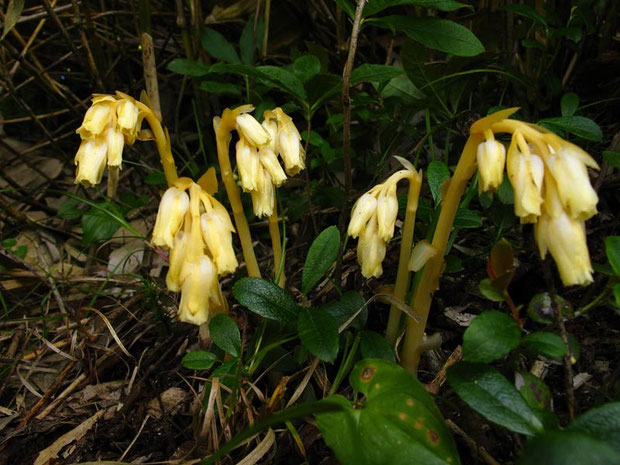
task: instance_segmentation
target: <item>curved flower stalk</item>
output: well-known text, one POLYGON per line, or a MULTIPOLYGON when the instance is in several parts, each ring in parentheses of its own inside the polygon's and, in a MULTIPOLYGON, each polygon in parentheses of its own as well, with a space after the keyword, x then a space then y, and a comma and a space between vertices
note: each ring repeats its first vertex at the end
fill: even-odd
POLYGON ((433 294, 438 287, 446 248, 458 205, 468 182, 478 167, 480 191, 493 192, 501 183, 505 166, 514 191, 515 201, 515 213, 523 223, 534 223, 536 238, 542 259, 549 251, 555 261, 564 285, 585 285, 592 282, 592 269, 585 236, 585 221, 596 214, 597 195, 590 183, 587 168, 599 169, 593 158, 580 148, 541 127, 508 118, 519 109, 510 108, 480 119, 471 126, 469 137, 444 197, 432 244, 436 252, 425 265, 421 279, 411 301, 411 307, 419 314, 420 322, 408 319, 408 328, 402 355, 402 364, 412 372, 416 372, 422 350, 422 340, 433 294), (493 135, 500 133, 509 133, 513 136, 506 155, 493 135))
POLYGON ((122 154, 125 145, 133 145, 136 140, 145 140, 155 137, 167 180, 169 185, 177 179, 176 170, 170 147, 169 139, 158 118, 148 104, 148 97, 144 93, 142 98, 146 103, 140 102, 121 92, 117 91, 115 95, 94 94, 91 107, 86 112, 82 125, 75 132, 80 135, 82 142, 75 157, 76 171, 75 183, 80 183, 88 187, 96 185, 101 182, 106 165, 109 171, 108 184, 108 197, 114 197, 118 180, 118 173, 122 166, 122 154), (144 119, 149 123, 152 133, 140 130, 144 119))
POLYGON ((152 239, 152 244, 170 249, 170 263, 166 281, 168 289, 174 292, 182 292, 178 315, 180 321, 201 325, 207 322, 211 314, 227 311, 226 302, 221 293, 218 277, 231 273, 237 268, 238 264, 232 245, 232 233, 234 229, 228 213, 223 205, 189 178, 179 178, 165 192, 160 203, 152 239))
MULTIPOLYGON (((249 230, 240 199, 240 192, 232 173, 228 150, 232 131, 236 130, 239 136, 239 140, 236 145, 236 162, 241 188, 251 196, 254 213, 259 217, 269 216, 269 227, 274 254, 275 274, 281 260, 281 248, 276 205, 275 188, 283 184, 289 175, 295 175, 305 167, 305 158, 300 135, 291 118, 278 108, 264 112, 264 120, 261 125, 250 113, 255 108, 250 105, 245 105, 232 110, 226 109, 220 118, 214 118, 214 127, 217 139, 219 163, 229 199, 233 208, 234 219, 242 244, 249 276, 261 276, 254 254, 249 230), (284 168, 280 165, 279 155, 284 164, 284 168)), ((280 285, 284 285, 284 274, 281 273, 280 285)))

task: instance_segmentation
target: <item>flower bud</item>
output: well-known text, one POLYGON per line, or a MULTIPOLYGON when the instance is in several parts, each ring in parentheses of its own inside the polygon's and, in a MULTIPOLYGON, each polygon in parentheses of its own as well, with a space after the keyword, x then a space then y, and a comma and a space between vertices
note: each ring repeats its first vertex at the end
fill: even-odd
POLYGON ((112 102, 105 100, 94 104, 87 110, 82 125, 75 131, 84 139, 91 138, 101 134, 108 125, 111 114, 112 102))
POLYGON ((266 118, 261 124, 264 129, 268 132, 270 137, 270 141, 268 145, 265 146, 270 149, 275 153, 278 153, 277 143, 278 125, 276 121, 270 118, 266 118))
POLYGON ((260 161, 265 170, 269 173, 274 184, 279 187, 281 185, 286 181, 287 177, 279 162, 277 157, 272 149, 266 147, 259 150, 259 155, 260 161))
POLYGON ((212 255, 214 261, 219 275, 223 275, 234 272, 238 265, 232 243, 232 229, 229 224, 230 221, 225 211, 226 219, 222 218, 219 211, 212 209, 210 212, 201 214, 201 230, 203 239, 212 255))
POLYGON ((243 190, 247 192, 258 190, 260 186, 259 170, 261 170, 261 167, 257 149, 248 145, 244 139, 240 139, 236 146, 236 151, 237 169, 243 190))
POLYGON ((278 137, 278 147, 280 151, 280 154, 284 162, 286 172, 290 175, 295 175, 305 168, 303 148, 301 147, 299 133, 296 134, 290 131, 286 131, 280 130, 278 137))
POLYGON ((377 200, 377 210, 378 232, 379 236, 386 242, 392 238, 394 233, 395 223, 398 212, 398 202, 397 200, 395 186, 391 186, 387 188, 387 192, 380 195, 377 200))
POLYGON ((252 191, 251 194, 253 209, 256 216, 261 217, 272 215, 275 207, 275 194, 273 185, 269 172, 263 171, 264 178, 261 189, 256 191, 252 191))
POLYGON ((135 103, 130 100, 125 99, 118 104, 117 111, 117 123, 120 130, 125 134, 130 135, 134 135, 138 130, 137 126, 139 118, 139 109, 135 103))
POLYGON ((87 187, 98 184, 101 181, 106 164, 106 156, 108 149, 105 137, 93 139, 87 139, 82 142, 75 157, 75 162, 77 166, 75 184, 80 183, 87 187))
POLYGON ((122 157, 124 145, 124 138, 123 134, 114 128, 109 127, 106 131, 107 151, 107 162, 108 166, 115 166, 120 168, 122 164, 122 157))
POLYGON ((477 159, 479 178, 479 192, 493 192, 498 189, 502 182, 506 155, 505 147, 499 142, 495 140, 487 140, 478 145, 477 151, 477 159))
POLYGON ((181 271, 186 259, 187 252, 188 238, 189 236, 184 231, 180 231, 175 235, 173 247, 170 249, 169 258, 169 269, 166 278, 166 284, 168 289, 173 292, 179 292, 181 289, 181 271))
POLYGON ((538 155, 531 153, 524 153, 520 151, 515 141, 513 141, 510 146, 507 157, 507 172, 514 191, 514 196, 515 214, 520 217, 521 223, 535 223, 541 214, 541 207, 543 200, 541 195, 544 175, 544 163, 538 155))
POLYGON ((182 283, 181 294, 181 299, 178 314, 179 321, 200 325, 206 323, 209 318, 210 305, 209 300, 217 295, 217 276, 215 266, 209 257, 204 255, 195 262, 186 262, 183 266, 181 279, 182 283))
POLYGON ((361 266, 362 275, 367 278, 374 277, 380 277, 383 271, 382 265, 386 252, 386 244, 384 240, 379 237, 377 230, 378 226, 376 217, 374 215, 367 224, 366 228, 361 232, 357 248, 358 260, 361 266))
POLYGON ((159 208, 153 233, 152 244, 159 246, 164 246, 172 248, 174 244, 174 238, 182 224, 189 207, 189 196, 185 192, 174 187, 169 187, 162 197, 159 208))
POLYGON ((348 228, 348 235, 356 239, 364 229, 369 219, 375 214, 377 207, 377 199, 372 194, 364 193, 357 201, 353 207, 351 215, 351 219, 348 228))
POLYGON ((265 129, 253 116, 248 113, 243 113, 236 117, 236 123, 238 132, 252 145, 259 148, 269 144, 270 140, 270 135, 265 129))
POLYGON ((590 183, 586 165, 597 167, 596 162, 583 152, 591 161, 584 159, 581 149, 577 150, 571 146, 563 147, 557 152, 551 153, 546 161, 549 169, 556 183, 559 199, 570 217, 574 219, 584 221, 596 214, 597 210, 598 197, 590 183))

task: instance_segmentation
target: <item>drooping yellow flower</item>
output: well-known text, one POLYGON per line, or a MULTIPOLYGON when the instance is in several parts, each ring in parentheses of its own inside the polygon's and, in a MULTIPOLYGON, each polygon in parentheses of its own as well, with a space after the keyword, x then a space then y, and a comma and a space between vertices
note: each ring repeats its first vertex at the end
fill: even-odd
POLYGON ((383 240, 387 242, 393 237, 396 219, 398 212, 398 203, 396 195, 396 183, 390 183, 379 195, 377 201, 377 210, 378 234, 383 240))
POLYGON ((248 113, 243 113, 237 117, 236 119, 237 129, 241 136, 246 139, 249 145, 261 148, 269 144, 271 138, 269 134, 265 129, 253 116, 248 113))
POLYGON ((113 96, 95 96, 93 100, 93 104, 87 111, 81 126, 75 131, 84 139, 90 139, 101 135, 109 123, 114 109, 115 99, 113 96))
POLYGON ((261 188, 250 193, 251 195, 254 213, 259 217, 269 216, 273 214, 275 206, 275 193, 274 186, 271 180, 271 177, 266 170, 261 170, 262 174, 261 179, 261 188))
POLYGON ((237 167, 242 188, 246 192, 250 192, 258 190, 261 181, 259 176, 261 168, 259 155, 258 154, 258 149, 254 146, 249 145, 247 140, 243 137, 237 142, 236 149, 236 153, 237 167))
POLYGON ((211 300, 219 298, 217 275, 217 270, 211 259, 207 255, 202 255, 198 260, 192 261, 186 261, 183 266, 180 279, 182 283, 181 290, 181 298, 178 315, 179 321, 200 325, 205 323, 209 320, 211 300))
MULTIPOLYGON (((291 118, 284 113, 282 109, 278 107, 271 111, 266 111, 264 115, 268 125, 273 124, 268 121, 276 120, 277 124, 277 136, 276 147, 284 163, 286 172, 290 175, 295 175, 305 168, 305 155, 304 150, 301 144, 301 137, 291 118)), ((270 131, 273 131, 273 125, 270 125, 270 131)))
POLYGON ((370 193, 364 193, 353 206, 351 214, 351 219, 348 228, 348 235, 356 239, 364 229, 370 218, 375 214, 377 206, 377 200, 375 196, 370 193))
POLYGON ((75 184, 80 183, 88 187, 98 184, 101 181, 106 164, 108 146, 105 137, 100 137, 83 140, 79 148, 75 158, 75 163, 77 166, 75 184))
POLYGON ((219 204, 219 207, 212 208, 212 210, 201 215, 201 230, 203 238, 207 246, 213 257, 214 262, 220 275, 232 273, 238 266, 238 262, 232 244, 232 232, 234 232, 234 228, 224 207, 219 204))
POLYGON ((386 252, 386 242, 379 236, 377 218, 374 214, 368 221, 366 226, 360 235, 357 248, 358 259, 361 266, 362 275, 367 278, 374 277, 379 277, 383 272, 382 265, 386 252))
POLYGON ((184 191, 173 186, 167 189, 161 199, 159 208, 153 233, 152 244, 159 246, 164 246, 172 249, 174 245, 174 237, 180 229, 189 207, 189 196, 184 191))
POLYGON ((173 292, 177 292, 181 291, 181 271, 186 259, 188 241, 189 235, 184 231, 179 231, 174 238, 174 243, 170 250, 169 257, 169 268, 166 277, 166 284, 168 289, 173 292))
POLYGON ((280 186, 286 181, 287 177, 278 160, 276 155, 272 149, 268 147, 265 147, 259 150, 259 156, 260 162, 262 166, 270 175, 271 179, 276 187, 280 186))
POLYGON ((492 193, 498 189, 502 182, 506 156, 506 151, 504 145, 492 138, 488 138, 485 142, 480 143, 477 149, 477 161, 479 177, 479 191, 492 193))
POLYGON ((523 137, 520 133, 516 133, 513 137, 508 151, 507 160, 507 172, 514 191, 514 196, 515 214, 520 217, 521 223, 535 223, 541 214, 541 206, 543 202, 542 192, 544 173, 544 163, 541 157, 531 152, 530 148, 523 137))
POLYGON ((112 127, 108 127, 106 131, 107 153, 107 165, 117 167, 120 169, 122 164, 122 156, 124 145, 124 137, 122 133, 118 130, 112 127))

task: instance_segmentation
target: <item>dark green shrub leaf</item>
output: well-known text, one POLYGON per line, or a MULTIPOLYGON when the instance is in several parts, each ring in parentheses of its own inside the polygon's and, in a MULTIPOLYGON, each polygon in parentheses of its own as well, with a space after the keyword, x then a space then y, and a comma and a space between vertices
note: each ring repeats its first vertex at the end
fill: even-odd
POLYGON ((64 202, 62 203, 58 209, 58 216, 62 218, 71 220, 76 219, 81 217, 84 211, 78 207, 83 204, 77 199, 73 198, 69 198, 64 202))
POLYGON ((203 48, 213 57, 226 63, 237 64, 241 63, 238 55, 234 47, 224 36, 214 29, 208 28, 204 28, 202 32, 201 41, 203 48))
POLYGON ((531 350, 538 354, 551 358, 556 359, 562 358, 566 353, 566 347, 561 337, 553 333, 540 331, 532 333, 526 336, 523 341, 523 344, 526 348, 531 350))
POLYGON ((382 90, 381 93, 382 97, 387 98, 393 97, 397 98, 401 101, 408 103, 426 98, 426 95, 416 87, 406 74, 402 74, 393 78, 392 78, 382 90))
POLYGON ((569 92, 564 95, 561 100, 561 110, 562 116, 573 116, 578 108, 579 104, 579 98, 577 94, 573 92, 569 92))
POLYGON ((285 322, 289 321, 293 321, 297 318, 299 313, 297 305, 290 294, 270 281, 259 278, 242 278, 234 284, 232 292, 234 296, 240 303, 251 311, 269 319, 285 322))
POLYGON ((360 350, 363 358, 376 358, 396 362, 394 352, 384 336, 374 331, 365 330, 361 332, 360 346, 360 350))
POLYGON ((505 300, 503 295, 501 291, 494 287, 490 278, 486 278, 481 281, 479 285, 479 289, 483 296, 488 299, 495 302, 501 302, 505 300))
POLYGON ((186 368, 194 370, 206 370, 210 368, 217 360, 217 356, 211 352, 203 351, 193 351, 185 354, 182 359, 182 365, 186 368))
POLYGON ((580 116, 563 116, 559 117, 549 118, 538 121, 540 125, 549 129, 555 132, 559 132, 566 131, 584 139, 597 142, 602 141, 602 132, 600 128, 595 122, 588 118, 580 116))
POLYGON ((200 88, 210 93, 221 95, 226 95, 241 96, 241 91, 239 86, 231 83, 226 83, 215 81, 202 81, 200 84, 200 88))
POLYGON ((547 23, 545 19, 535 10, 531 7, 527 5, 523 4, 512 4, 504 6, 504 9, 508 11, 512 12, 516 14, 530 19, 546 27, 547 27, 547 23))
POLYGON ((519 460, 516 465, 556 465, 579 464, 614 465, 620 464, 620 454, 606 443, 593 437, 581 433, 570 431, 548 431, 528 441, 519 460))
POLYGON ((332 362, 336 359, 338 353, 339 343, 338 327, 333 317, 322 308, 312 308, 304 307, 301 311, 298 322, 298 330, 299 336, 304 346, 313 354, 323 361, 332 362))
POLYGON ((240 333, 236 323, 229 315, 221 313, 214 316, 209 323, 209 331, 214 343, 220 348, 226 352, 236 357, 240 356, 241 350, 241 342, 240 333))
POLYGON ((543 430, 543 423, 511 383, 496 370, 488 365, 465 362, 460 362, 448 370, 448 380, 459 396, 471 407, 490 421, 494 422, 515 432, 527 435, 535 435, 543 430))
POLYGON ((306 92, 300 79, 292 73, 282 68, 274 66, 260 66, 255 69, 262 75, 263 79, 271 82, 284 91, 289 93, 297 97, 301 100, 306 100, 307 98, 306 92))
POLYGON ((603 154, 604 159, 613 167, 617 169, 620 169, 620 152, 612 151, 604 151, 603 154))
POLYGON ((340 300, 327 303, 323 308, 335 319, 338 326, 339 327, 344 324, 356 313, 361 309, 358 315, 351 323, 351 327, 357 329, 361 329, 365 324, 367 317, 367 310, 365 307, 362 309, 365 303, 363 296, 357 291, 346 291, 340 298, 340 300))
POLYGON ((477 212, 462 207, 457 210, 454 222, 454 228, 477 228, 482 226, 482 220, 480 216, 477 212))
POLYGON ((292 67, 293 73, 303 82, 307 81, 319 73, 321 69, 321 65, 320 61, 316 56, 312 55, 306 55, 298 58, 293 62, 292 67))
POLYGON ((85 212, 82 217, 83 243, 86 245, 104 241, 110 239, 118 229, 126 223, 119 207, 109 202, 102 202, 85 212))
POLYGON ((337 258, 340 242, 340 236, 337 226, 330 226, 321 232, 313 242, 308 252, 302 274, 302 291, 305 295, 315 286, 337 258))
POLYGON ((427 178, 434 202, 437 204, 441 199, 441 191, 444 181, 450 177, 450 173, 448 168, 442 161, 431 161, 428 166, 427 171, 427 178))
POLYGON ((382 83, 390 80, 404 73, 403 70, 394 66, 386 65, 370 64, 366 63, 361 65, 352 71, 350 78, 350 84, 353 85, 363 82, 371 82, 382 83))
POLYGON ((187 59, 181 58, 177 58, 170 62, 167 66, 168 70, 178 74, 199 77, 206 75, 209 73, 210 66, 204 63, 187 59))
POLYGON ((568 426, 566 430, 584 433, 606 442, 613 447, 616 451, 620 453, 620 402, 611 402, 592 409, 579 416, 572 422, 568 426))
POLYGON ((550 390, 542 380, 528 372, 517 372, 515 375, 515 386, 529 405, 535 409, 550 409, 552 399, 550 390))
POLYGON ((472 8, 471 6, 462 4, 452 0, 369 0, 364 9, 364 16, 366 17, 374 15, 390 7, 400 5, 413 5, 431 9, 436 9, 442 11, 454 11, 463 8, 472 8))
POLYGON ((605 239, 605 249, 608 260, 613 269, 616 276, 620 276, 620 236, 610 236, 605 239))
POLYGON ((488 363, 503 357, 519 345, 520 337, 520 330, 512 317, 498 311, 485 311, 472 320, 471 324, 466 330, 463 336, 463 359, 472 362, 477 362, 488 363))
POLYGON ((417 41, 432 49, 438 50, 458 56, 474 56, 484 52, 484 47, 475 35, 467 28, 449 20, 429 17, 387 16, 381 18, 369 20, 374 25, 395 31, 402 31, 412 39, 417 41))
POLYGON ((422 385, 409 373, 394 363, 378 359, 367 359, 359 362, 351 372, 350 381, 354 388, 366 396, 366 400, 362 408, 354 408, 348 400, 341 396, 328 397, 342 406, 341 411, 316 414, 317 424, 327 444, 333 449, 338 460, 345 465, 407 464, 414 465, 455 465, 460 462, 454 442, 438 410, 422 385))
POLYGON ((144 182, 149 185, 166 185, 166 181, 164 172, 162 171, 152 171, 147 174, 144 179, 144 182))

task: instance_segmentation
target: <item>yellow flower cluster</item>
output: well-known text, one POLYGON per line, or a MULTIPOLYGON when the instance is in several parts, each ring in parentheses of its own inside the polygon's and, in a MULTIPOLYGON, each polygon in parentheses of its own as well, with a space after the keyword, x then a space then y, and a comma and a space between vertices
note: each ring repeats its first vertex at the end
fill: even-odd
MULTIPOLYGON (((243 112, 236 117, 236 128, 239 135, 239 140, 236 146, 236 154, 237 168, 243 190, 251 194, 254 213, 259 217, 272 215, 275 207, 275 188, 283 184, 287 180, 287 175, 295 175, 305 168, 305 154, 300 142, 301 138, 291 118, 283 112, 281 108, 277 108, 271 111, 264 111, 264 120, 262 124, 247 112, 243 112), (284 170, 278 160, 278 153, 284 163, 284 170)), ((249 106, 247 111, 254 109, 249 106)))
MULTIPOLYGON (((477 160, 481 191, 493 192, 501 184, 505 164, 514 193, 515 213, 522 223, 534 223, 537 242, 542 259, 550 252, 558 267, 564 285, 587 284, 592 282, 592 269, 586 240, 585 221, 595 215, 598 197, 590 182, 587 167, 598 169, 598 165, 593 158, 579 147, 540 127, 514 120, 500 119, 481 131, 486 140, 478 145, 477 160), (509 132, 513 134, 507 155, 503 145, 494 139, 493 132, 509 132)), ((477 129, 472 126, 472 133, 477 129)))
POLYGON ((159 246, 169 248, 169 269, 166 279, 168 289, 174 292, 181 292, 181 299, 178 316, 179 320, 199 325, 207 322, 211 313, 225 311, 226 303, 221 294, 218 277, 233 272, 238 265, 232 244, 232 234, 234 228, 227 211, 224 206, 189 178, 179 178, 164 194, 161 200, 153 233, 152 244, 159 246))
POLYGON ((122 153, 125 144, 132 145, 138 136, 143 117, 134 99, 118 91, 115 95, 93 95, 92 105, 86 113, 82 124, 75 132, 81 136, 82 141, 75 158, 75 163, 77 167, 75 182, 81 183, 87 187, 98 184, 101 180, 106 166, 120 169, 122 162, 122 153))
POLYGON ((397 183, 403 179, 411 179, 415 177, 421 182, 422 173, 414 170, 411 165, 411 168, 398 171, 392 175, 383 183, 376 185, 358 199, 352 209, 350 222, 348 228, 348 235, 354 238, 359 237, 357 248, 357 256, 361 267, 362 275, 367 278, 380 276, 383 272, 382 264, 386 253, 386 244, 393 237, 398 210, 398 202, 396 194, 397 183))

